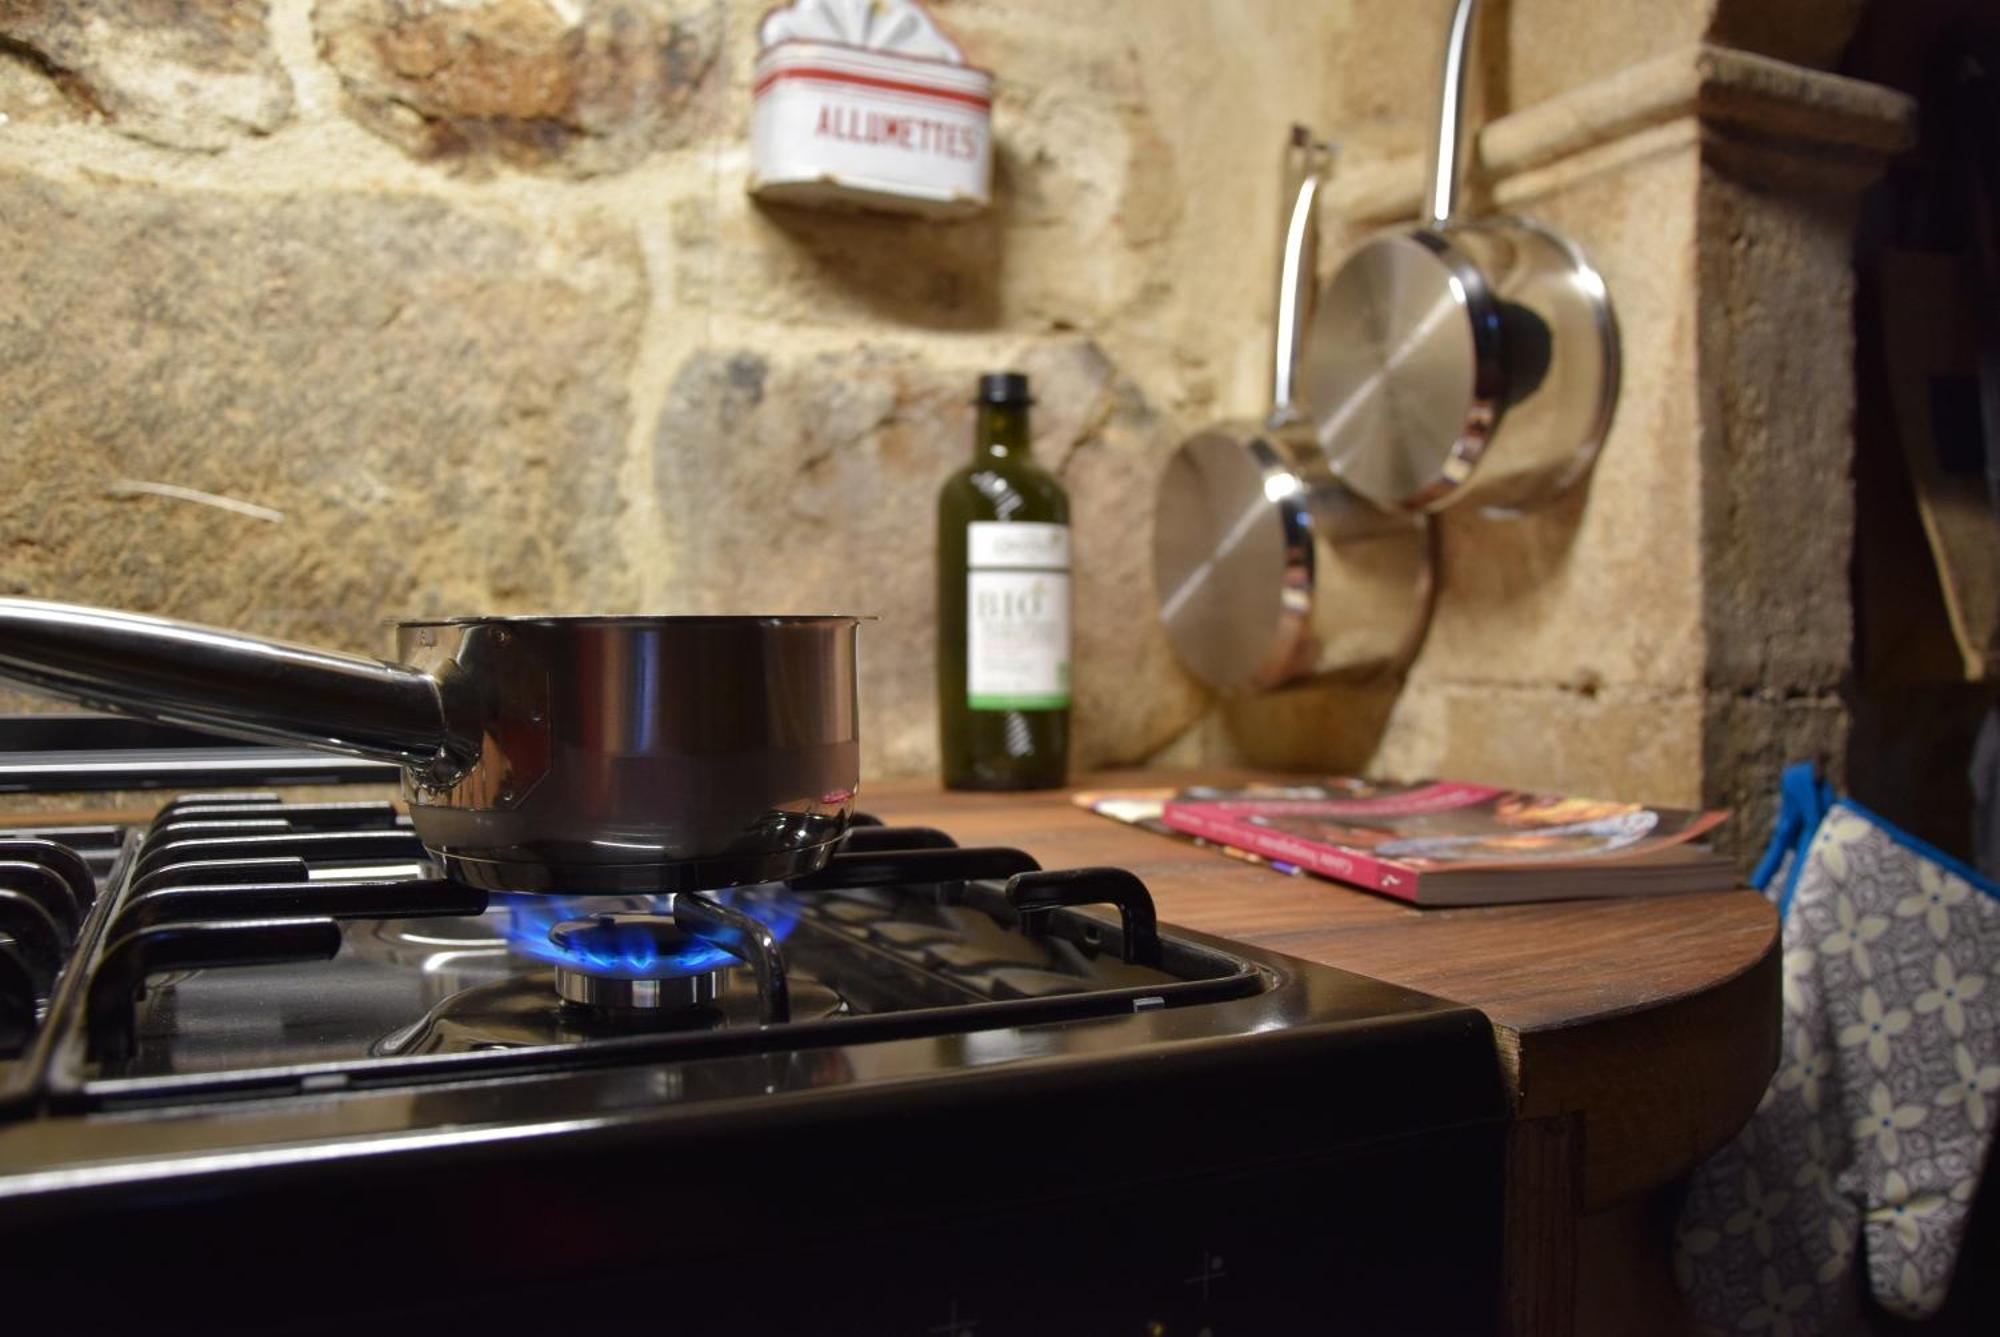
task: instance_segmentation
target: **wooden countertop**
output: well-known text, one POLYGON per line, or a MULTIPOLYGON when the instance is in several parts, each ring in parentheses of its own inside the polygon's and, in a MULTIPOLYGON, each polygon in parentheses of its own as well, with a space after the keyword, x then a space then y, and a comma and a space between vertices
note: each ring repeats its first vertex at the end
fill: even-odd
MULTIPOLYGON (((1478 1007, 1489 1020, 1520 1119, 1575 1117, 1581 1123, 1583 1210, 1598 1209, 1674 1178, 1733 1135, 1754 1109, 1777 1062, 1780 1020, 1778 923, 1772 905, 1752 891, 1428 911, 1314 878, 1291 877, 1109 820, 1072 805, 1067 791, 1015 794, 944 793, 935 784, 904 781, 868 785, 862 806, 888 822, 940 826, 961 843, 1020 847, 1048 867, 1118 864, 1148 883, 1163 921, 1357 972, 1478 1007)), ((1190 781, 1191 777, 1152 772, 1093 775, 1088 788, 1138 787, 1190 781)))

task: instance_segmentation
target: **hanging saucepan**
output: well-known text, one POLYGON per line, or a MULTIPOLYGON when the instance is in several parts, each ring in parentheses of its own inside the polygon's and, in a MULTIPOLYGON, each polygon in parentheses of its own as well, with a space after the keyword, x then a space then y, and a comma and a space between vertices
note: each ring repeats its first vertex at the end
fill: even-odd
POLYGON ((675 892, 781 879, 819 869, 846 828, 859 774, 854 617, 841 616, 633 617, 469 617, 399 623, 396 664, 303 648, 144 615, 18 599, 0 599, 0 678, 100 708, 257 739, 283 740, 400 763, 416 833, 454 878, 486 889, 544 893, 675 892))
POLYGON ((1603 281, 1572 242, 1539 225, 1516 216, 1456 221, 1466 67, 1476 0, 1456 0, 1445 55, 1433 177, 1421 227, 1369 239, 1344 262, 1322 292, 1311 336, 1305 386, 1317 436, 1335 473, 1357 492, 1383 507, 1430 511, 1469 500, 1493 512, 1512 513, 1549 500, 1584 476, 1607 433, 1618 394, 1620 351, 1616 323, 1603 281))
POLYGON ((1317 677, 1366 677, 1396 671, 1414 655, 1426 628, 1432 601, 1432 544, 1428 517, 1386 512, 1359 498, 1334 477, 1307 429, 1307 416, 1295 398, 1305 325, 1310 317, 1317 245, 1317 199, 1327 154, 1304 127, 1294 127, 1288 147, 1271 412, 1264 421, 1215 424, 1183 442, 1161 476, 1155 510, 1154 570, 1160 617, 1178 657, 1193 674, 1221 692, 1257 690, 1317 677))

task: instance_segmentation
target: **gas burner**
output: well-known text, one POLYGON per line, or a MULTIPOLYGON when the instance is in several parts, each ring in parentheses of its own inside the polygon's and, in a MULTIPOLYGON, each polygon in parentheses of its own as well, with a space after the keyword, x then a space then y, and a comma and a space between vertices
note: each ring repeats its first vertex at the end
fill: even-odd
MULTIPOLYGON (((598 1042, 613 1038, 757 1028, 762 1022, 763 1001, 751 969, 735 966, 704 974, 715 990, 710 1000, 688 1007, 615 1007, 581 1006, 558 998, 552 989, 554 970, 540 970, 462 989, 436 1004, 420 1021, 385 1035, 370 1048, 379 1058, 492 1051, 598 1042)), ((801 1022, 816 1022, 850 1014, 844 997, 816 977, 797 971, 790 990, 791 1019, 801 1022)))
POLYGON ((713 1003, 720 990, 724 966, 734 959, 680 928, 671 914, 635 913, 601 913, 558 923, 548 931, 549 940, 562 954, 554 970, 556 992, 567 1003, 599 1011, 660 1011, 713 1003))

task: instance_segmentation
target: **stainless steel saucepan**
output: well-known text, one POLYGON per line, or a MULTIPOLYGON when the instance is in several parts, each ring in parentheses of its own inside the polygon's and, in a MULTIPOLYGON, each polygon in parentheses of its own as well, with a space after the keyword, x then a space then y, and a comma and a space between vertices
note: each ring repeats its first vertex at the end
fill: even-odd
POLYGON ((1310 363, 1303 381, 1317 437, 1336 475, 1356 492, 1384 508, 1429 511, 1470 501, 1489 513, 1515 514, 1556 497, 1585 476, 1609 429, 1618 393, 1621 349, 1613 309, 1602 278, 1572 241, 1530 220, 1509 215, 1468 220, 1457 215, 1465 86, 1476 0, 1455 0, 1443 67, 1432 182, 1420 226, 1373 237, 1346 258, 1320 295, 1310 339, 1310 363))
POLYGON ((1161 620, 1181 663, 1210 686, 1226 693, 1256 691, 1317 678, 1364 678, 1397 672, 1414 656, 1427 626, 1433 593, 1433 546, 1429 517, 1378 510, 1335 478, 1307 429, 1309 413, 1296 394, 1316 276, 1318 194, 1330 155, 1305 127, 1294 126, 1287 144, 1281 257, 1273 350, 1273 403, 1265 421, 1214 424, 1183 442, 1160 476, 1155 508, 1154 573, 1161 620))
POLYGON ((475 617, 400 622, 394 663, 300 647, 146 615, 18 599, 0 599, 0 677, 85 705, 257 739, 280 740, 400 763, 416 833, 454 878, 485 889, 544 893, 675 892, 781 879, 820 868, 847 825, 859 774, 855 647, 858 619, 849 616, 475 617))

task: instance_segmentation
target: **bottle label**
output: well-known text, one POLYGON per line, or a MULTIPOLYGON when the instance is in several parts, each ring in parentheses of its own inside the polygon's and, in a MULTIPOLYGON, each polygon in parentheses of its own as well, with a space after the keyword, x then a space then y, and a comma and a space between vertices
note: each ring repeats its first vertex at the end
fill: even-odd
POLYGON ((1070 706, 1070 533, 1065 525, 1028 522, 973 522, 968 526, 967 649, 967 705, 979 710, 1057 710, 1070 706))

